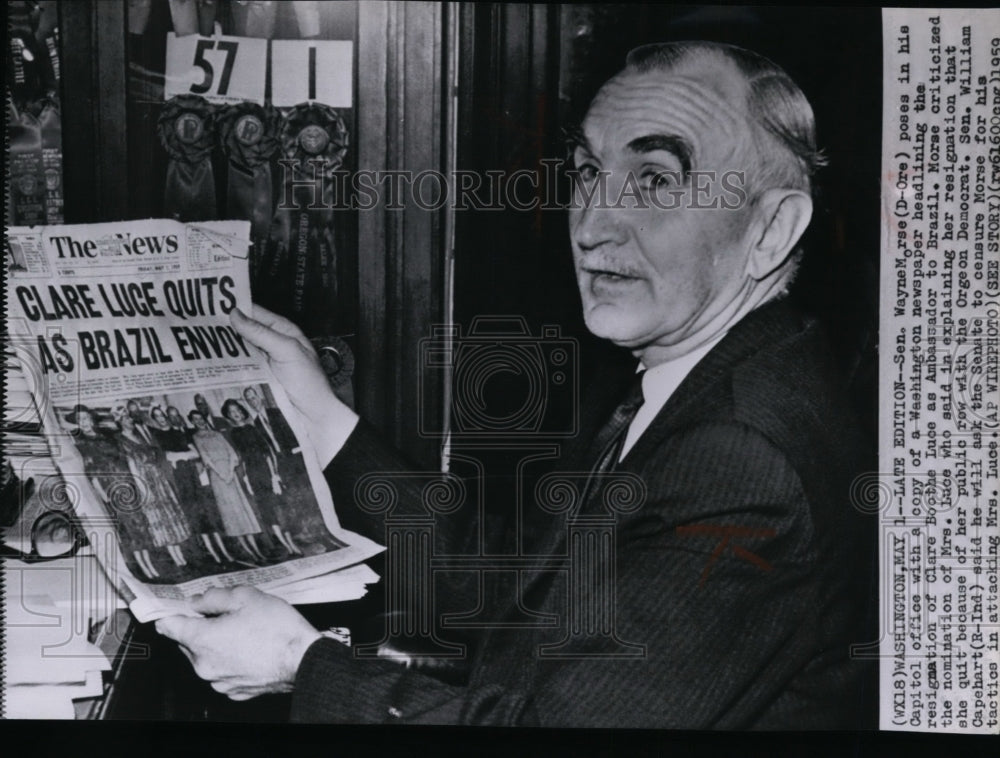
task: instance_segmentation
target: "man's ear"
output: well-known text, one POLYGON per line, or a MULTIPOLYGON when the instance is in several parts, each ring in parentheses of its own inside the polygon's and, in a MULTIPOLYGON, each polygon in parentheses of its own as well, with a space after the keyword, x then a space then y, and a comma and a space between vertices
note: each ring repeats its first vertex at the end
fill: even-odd
POLYGON ((762 280, 771 274, 785 262, 810 222, 813 206, 811 198, 807 192, 793 189, 773 188, 763 192, 756 204, 756 216, 747 267, 747 273, 756 280, 762 280))

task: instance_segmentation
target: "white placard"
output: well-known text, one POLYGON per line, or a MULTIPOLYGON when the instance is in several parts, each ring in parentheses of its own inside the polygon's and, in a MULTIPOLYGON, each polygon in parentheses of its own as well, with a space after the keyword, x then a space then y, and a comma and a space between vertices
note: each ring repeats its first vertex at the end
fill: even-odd
POLYGON ((273 105, 278 107, 293 106, 303 102, 316 101, 334 107, 352 107, 352 79, 353 45, 352 41, 292 40, 275 40, 271 42, 272 54, 271 97, 273 105))
POLYGON ((169 32, 167 39, 166 79, 164 92, 166 99, 183 94, 199 95, 214 103, 233 103, 247 101, 263 104, 265 92, 267 49, 268 40, 220 35, 209 38, 191 34, 181 37, 169 32))

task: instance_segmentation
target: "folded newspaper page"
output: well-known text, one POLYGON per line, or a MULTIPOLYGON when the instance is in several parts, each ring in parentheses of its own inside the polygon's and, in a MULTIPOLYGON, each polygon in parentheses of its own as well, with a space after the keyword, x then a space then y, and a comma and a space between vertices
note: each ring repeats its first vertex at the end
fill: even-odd
POLYGON ((178 612, 185 598, 209 588, 248 584, 280 594, 283 586, 361 562, 382 550, 378 544, 340 528, 328 487, 295 410, 268 369, 264 356, 231 328, 229 312, 251 306, 247 259, 249 222, 185 224, 165 219, 125 222, 9 229, 8 330, 28 373, 53 456, 92 548, 141 622, 178 612))

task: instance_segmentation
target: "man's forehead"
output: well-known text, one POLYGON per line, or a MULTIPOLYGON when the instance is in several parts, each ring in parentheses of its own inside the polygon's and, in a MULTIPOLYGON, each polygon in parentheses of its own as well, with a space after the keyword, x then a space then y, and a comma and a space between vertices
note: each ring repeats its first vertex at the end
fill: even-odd
POLYGON ((670 69, 638 72, 627 70, 620 73, 606 83, 594 99, 583 122, 583 132, 588 141, 609 139, 618 144, 606 144, 606 148, 620 147, 632 139, 652 130, 662 130, 695 139, 710 134, 735 140, 748 131, 748 117, 746 106, 746 82, 733 63, 717 56, 699 56, 688 61, 682 61, 670 69))

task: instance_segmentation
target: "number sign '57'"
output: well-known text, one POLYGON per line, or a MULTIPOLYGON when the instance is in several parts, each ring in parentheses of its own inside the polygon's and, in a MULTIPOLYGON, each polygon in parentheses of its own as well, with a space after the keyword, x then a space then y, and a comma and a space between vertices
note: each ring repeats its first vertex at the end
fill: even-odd
POLYGON ((165 98, 183 94, 196 94, 216 103, 233 103, 247 101, 263 104, 265 92, 267 40, 263 39, 224 36, 206 37, 187 35, 180 37, 170 32, 167 39, 165 98))

